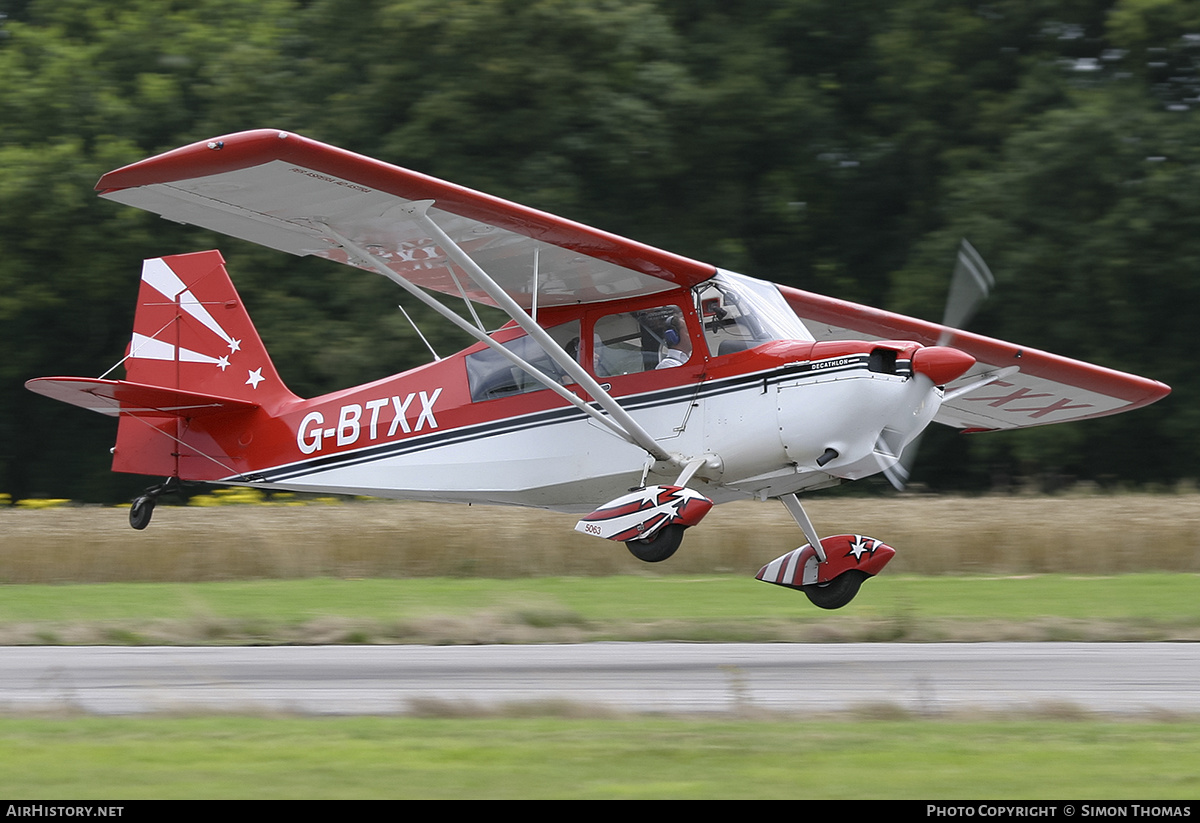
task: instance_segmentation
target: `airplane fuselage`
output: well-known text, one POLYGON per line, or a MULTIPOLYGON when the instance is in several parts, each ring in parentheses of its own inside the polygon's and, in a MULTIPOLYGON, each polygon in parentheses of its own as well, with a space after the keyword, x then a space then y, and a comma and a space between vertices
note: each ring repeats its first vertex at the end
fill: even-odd
MULTIPOLYGON (((646 454, 545 390, 480 401, 470 400, 463 361, 474 349, 384 381, 279 409, 271 440, 246 453, 249 484, 267 488, 439 501, 520 505, 575 512, 591 511, 595 500, 607 500, 639 484, 673 479, 678 469, 647 464, 646 454)), ((770 497, 871 475, 892 464, 900 448, 931 421, 940 395, 924 375, 914 375, 905 360, 887 372, 871 370, 871 355, 881 344, 852 341, 818 345, 808 341, 780 341, 688 366, 606 378, 613 396, 667 449, 684 457, 713 456, 692 485, 718 503, 751 496, 770 497)), ((247 483, 243 476, 206 477, 228 483, 247 483)))
POLYGON ((215 252, 145 262, 126 381, 49 381, 70 402, 92 404, 104 397, 121 410, 113 467, 118 471, 281 490, 537 507, 582 513, 639 486, 677 483, 686 472, 694 488, 717 503, 745 497, 774 498, 887 470, 938 411, 944 385, 975 362, 957 351, 900 341, 815 341, 788 310, 775 286, 724 272, 692 289, 671 289, 622 302, 553 307, 537 318, 543 343, 514 321, 456 354, 394 376, 309 400, 286 390, 215 252), (614 426, 610 411, 629 418, 614 426), (588 404, 607 401, 603 411, 588 404))

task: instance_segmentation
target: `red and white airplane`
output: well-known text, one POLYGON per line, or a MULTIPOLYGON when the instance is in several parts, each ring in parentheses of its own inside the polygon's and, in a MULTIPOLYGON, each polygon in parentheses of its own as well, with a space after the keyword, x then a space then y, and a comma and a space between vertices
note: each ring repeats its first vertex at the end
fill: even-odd
MULTIPOLYGON (((820 538, 796 494, 897 469, 903 449, 933 421, 968 431, 1002 430, 1104 416, 1145 406, 1170 392, 1158 382, 939 325, 754 279, 286 132, 258 129, 194 144, 107 173, 96 186, 102 197, 300 256, 317 255, 385 276, 479 341, 468 349, 394 376, 313 399, 298 398, 283 385, 216 251, 145 260, 124 379, 53 377, 28 381, 34 392, 119 418, 113 470, 168 478, 136 500, 129 516, 135 529, 147 526, 158 495, 185 481, 424 500, 516 505, 583 513, 577 531, 625 543, 634 555, 651 563, 668 558, 714 503, 750 498, 782 500, 809 542, 762 568, 758 579, 801 589, 821 608, 840 608, 892 557, 891 547, 857 534, 820 538), (512 321, 495 331, 463 318, 430 292, 501 308, 512 321)), ((964 258, 966 272, 990 278, 981 260, 964 258)))

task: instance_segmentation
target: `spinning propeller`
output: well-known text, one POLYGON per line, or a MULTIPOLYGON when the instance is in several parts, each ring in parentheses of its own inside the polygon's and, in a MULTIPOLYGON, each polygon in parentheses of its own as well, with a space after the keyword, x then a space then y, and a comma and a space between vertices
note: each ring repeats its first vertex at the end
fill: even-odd
MULTIPOLYGON (((963 238, 958 252, 942 321, 944 328, 937 342, 937 346, 948 346, 953 342, 955 330, 965 327, 988 296, 995 284, 994 277, 983 259, 967 240, 963 238)), ((897 462, 883 470, 883 474, 897 490, 903 490, 908 482, 923 433, 916 436, 902 451, 897 462)), ((891 453, 886 443, 879 443, 880 447, 891 453)))

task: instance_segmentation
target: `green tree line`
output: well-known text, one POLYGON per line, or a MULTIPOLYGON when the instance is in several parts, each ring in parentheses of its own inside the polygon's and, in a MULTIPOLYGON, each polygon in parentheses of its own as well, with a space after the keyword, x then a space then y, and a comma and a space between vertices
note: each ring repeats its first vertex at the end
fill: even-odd
MULTIPOLYGON (((30 394, 21 384, 34 376, 104 373, 125 353, 142 258, 219 247, 285 380, 298 394, 311 395, 377 378, 425 360, 425 349, 393 306, 401 296, 385 280, 319 261, 293 259, 97 199, 92 187, 104 171, 217 134, 262 127, 283 128, 756 276, 938 321, 959 239, 968 238, 988 261, 999 283, 971 330, 1163 380, 1175 393, 1154 407, 1114 418, 1016 433, 963 437, 946 430, 926 438, 915 478, 937 488, 984 489, 1030 476, 1164 484, 1193 478, 1200 451, 1200 382, 1189 369, 1200 306, 1200 3, 1190 0, 893 0, 742 0, 118 0, 0 0, 0 492, 115 501, 147 483, 108 472, 113 422, 30 394)), ((423 324, 442 350, 461 343, 444 324, 423 324)))

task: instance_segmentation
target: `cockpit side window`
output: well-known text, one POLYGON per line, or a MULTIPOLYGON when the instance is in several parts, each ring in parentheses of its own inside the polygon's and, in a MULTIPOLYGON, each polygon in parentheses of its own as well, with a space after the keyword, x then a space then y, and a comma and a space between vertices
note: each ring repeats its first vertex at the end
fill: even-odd
POLYGON ((652 308, 606 315, 597 320, 594 326, 592 360, 596 377, 610 377, 681 366, 691 358, 692 347, 683 310, 678 305, 666 305, 652 308))
MULTIPOLYGON (((544 385, 526 371, 512 363, 501 354, 489 347, 465 356, 465 360, 472 401, 489 400, 546 389, 544 385)), ((552 379, 564 385, 573 382, 560 366, 533 340, 525 334, 501 344, 552 379)), ((578 356, 581 324, 576 320, 546 329, 553 339, 574 357, 578 356)))

